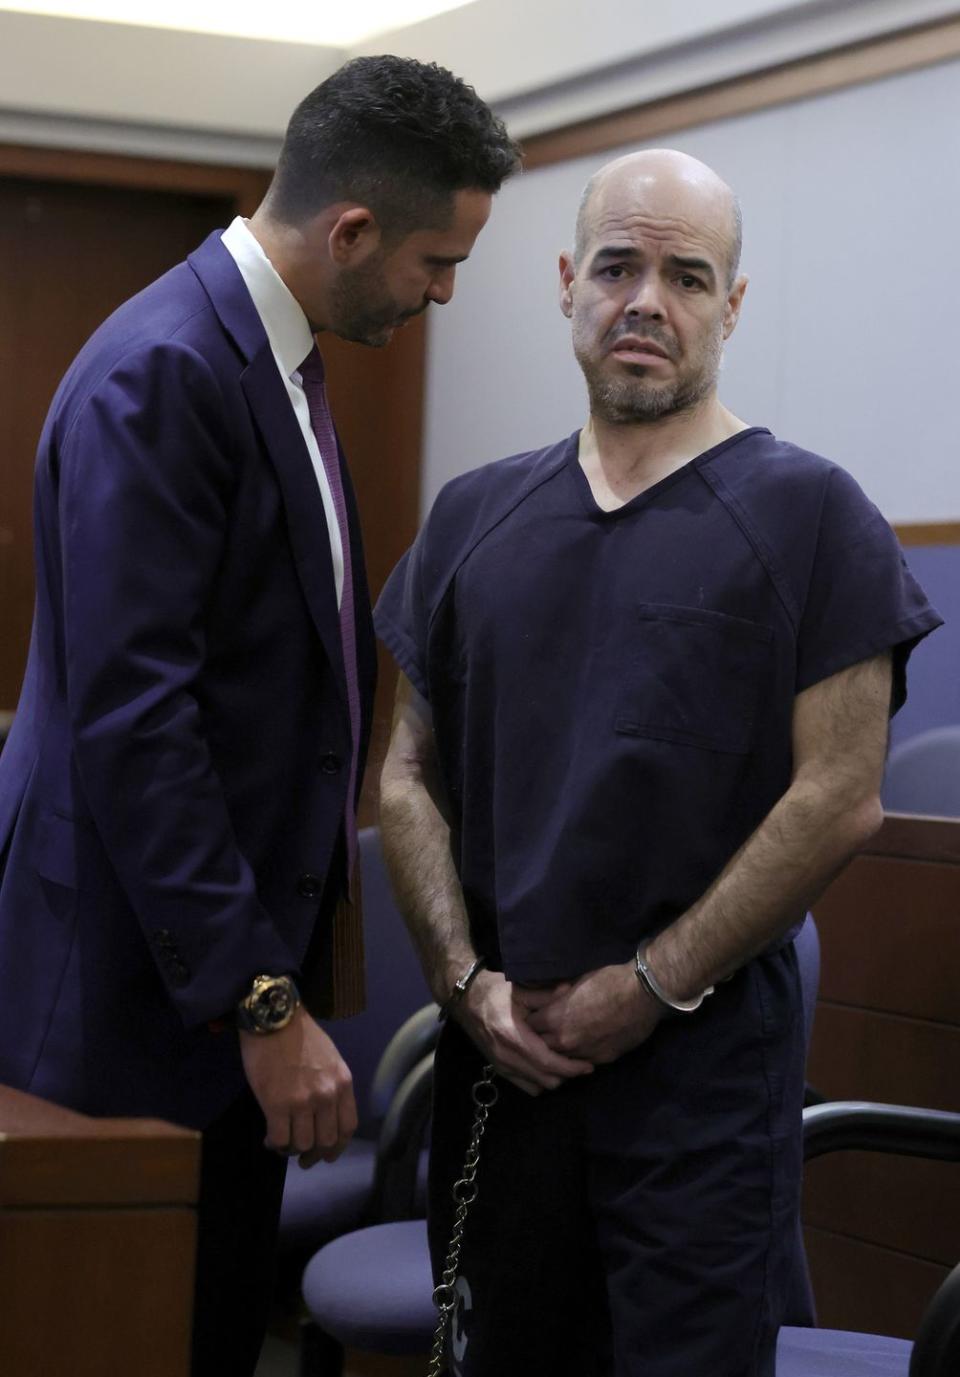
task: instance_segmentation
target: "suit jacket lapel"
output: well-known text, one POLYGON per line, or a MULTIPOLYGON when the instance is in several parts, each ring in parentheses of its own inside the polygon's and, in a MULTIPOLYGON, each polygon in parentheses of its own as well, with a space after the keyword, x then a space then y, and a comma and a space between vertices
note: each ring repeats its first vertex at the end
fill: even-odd
POLYGON ((187 260, 200 279, 223 326, 248 364, 241 376, 241 385, 280 484, 294 559, 310 612, 332 667, 344 709, 348 712, 346 684, 333 567, 324 508, 312 463, 261 322, 235 262, 215 231, 187 260))

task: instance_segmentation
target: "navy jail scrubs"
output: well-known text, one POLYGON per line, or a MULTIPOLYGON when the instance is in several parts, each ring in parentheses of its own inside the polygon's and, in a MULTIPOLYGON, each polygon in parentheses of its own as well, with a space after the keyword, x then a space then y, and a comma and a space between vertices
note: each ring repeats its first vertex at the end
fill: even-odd
MULTIPOLYGON (((892 530, 850 476, 833 464, 753 427, 721 443, 611 513, 598 508, 578 461, 578 437, 465 474, 445 486, 415 544, 393 572, 376 610, 377 630, 416 689, 429 700, 452 823, 452 845, 477 951, 515 983, 552 982, 630 959, 639 941, 668 925, 696 901, 790 785, 794 696, 822 679, 891 647, 895 652, 894 711, 905 699, 905 663, 913 644, 941 623, 906 567, 892 530)), ((793 945, 787 939, 723 984, 696 1016, 662 1023, 647 1043, 590 1076, 533 1099, 504 1083, 482 1143, 479 1197, 469 1216, 451 1369, 458 1376, 768 1377, 789 1280, 799 1189, 804 1032, 793 945)), ((452 1220, 449 1190, 460 1168, 471 1121, 469 1089, 480 1059, 458 1028, 450 1025, 438 1049, 431 1192, 431 1241, 435 1265, 442 1265, 452 1220)))

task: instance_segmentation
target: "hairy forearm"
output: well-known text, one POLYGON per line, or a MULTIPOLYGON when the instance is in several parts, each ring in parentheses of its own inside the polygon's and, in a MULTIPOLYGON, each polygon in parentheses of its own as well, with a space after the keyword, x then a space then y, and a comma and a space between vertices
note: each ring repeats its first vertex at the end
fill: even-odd
MULTIPOLYGON (((430 988, 437 1002, 443 1005, 476 957, 463 895, 451 853, 449 827, 443 812, 443 796, 429 706, 402 674, 399 679, 393 734, 381 778, 381 832, 397 898, 418 951, 430 988)), ((534 1095, 556 1087, 568 1078, 592 1072, 592 1062, 556 1051, 529 1025, 527 1008, 516 1000, 514 988, 502 974, 482 970, 451 1013, 479 1049, 485 1060, 521 1090, 534 1095)))
POLYGON ((882 821, 882 809, 875 794, 852 795, 810 778, 799 778, 793 784, 698 902, 652 941, 647 956, 662 985, 678 998, 691 998, 708 985, 726 977, 786 932, 818 897, 834 877, 875 832, 882 821))
POLYGON ((397 901, 418 952, 429 987, 437 1002, 442 1004, 476 955, 470 939, 469 921, 451 852, 449 827, 436 802, 439 791, 430 774, 419 762, 390 760, 385 767, 381 783, 380 822, 384 851, 397 901))

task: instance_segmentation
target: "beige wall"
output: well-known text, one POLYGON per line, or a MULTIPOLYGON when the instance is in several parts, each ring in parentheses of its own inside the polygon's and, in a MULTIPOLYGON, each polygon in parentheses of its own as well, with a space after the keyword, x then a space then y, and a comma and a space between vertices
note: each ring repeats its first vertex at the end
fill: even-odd
MULTIPOLYGON (((960 13, 960 6, 937 0, 761 0, 687 0, 683 5, 642 0, 476 0, 463 8, 373 40, 352 51, 393 51, 443 63, 471 81, 503 114, 519 136, 733 76, 950 13, 960 13)), ((0 140, 270 166, 292 105, 348 55, 343 50, 14 13, 0 9, 0 140)))

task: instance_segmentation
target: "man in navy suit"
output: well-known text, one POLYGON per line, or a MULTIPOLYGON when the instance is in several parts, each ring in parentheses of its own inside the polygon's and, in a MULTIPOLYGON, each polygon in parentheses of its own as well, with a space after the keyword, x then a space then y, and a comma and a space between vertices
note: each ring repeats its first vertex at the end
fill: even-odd
POLYGON ((351 61, 308 96, 293 114, 270 191, 251 221, 238 220, 117 311, 85 345, 59 387, 41 437, 36 476, 37 611, 23 693, 0 767, 0 1081, 92 1114, 158 1115, 204 1130, 193 1373, 250 1373, 262 1339, 285 1153, 307 1164, 339 1154, 357 1125, 349 1070, 300 999, 310 985, 314 1013, 351 1012, 362 999, 362 952, 349 893, 357 801, 369 726, 376 662, 355 504, 327 408, 314 332, 382 346, 404 319, 452 296, 456 265, 468 256, 502 180, 517 167, 517 147, 472 89, 438 67, 387 57, 351 61))

